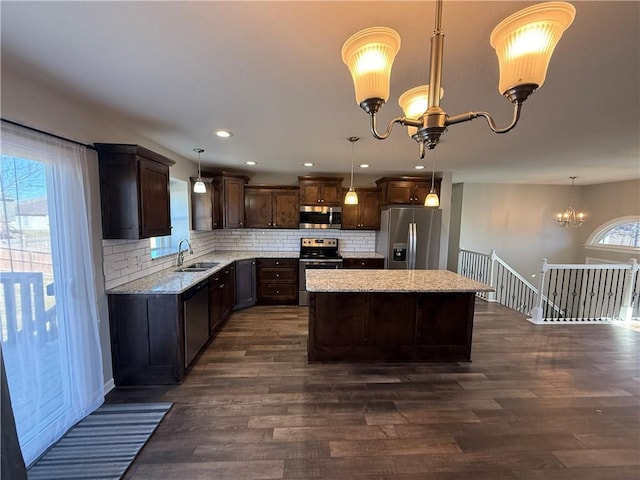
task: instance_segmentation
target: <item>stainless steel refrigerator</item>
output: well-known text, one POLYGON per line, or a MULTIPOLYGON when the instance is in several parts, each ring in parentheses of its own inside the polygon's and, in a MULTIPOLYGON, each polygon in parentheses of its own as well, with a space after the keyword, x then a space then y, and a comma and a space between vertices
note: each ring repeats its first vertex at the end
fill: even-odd
POLYGON ((391 207, 382 211, 381 216, 381 228, 376 234, 376 252, 385 256, 385 269, 439 269, 439 261, 440 237, 442 210, 418 206, 416 207, 391 207))

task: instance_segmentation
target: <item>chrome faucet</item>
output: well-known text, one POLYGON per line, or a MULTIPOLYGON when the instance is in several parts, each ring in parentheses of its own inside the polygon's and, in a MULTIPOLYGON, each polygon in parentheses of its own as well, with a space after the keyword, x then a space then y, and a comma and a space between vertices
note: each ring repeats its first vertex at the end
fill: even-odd
POLYGON ((186 238, 179 240, 178 247, 177 262, 177 266, 180 267, 183 265, 184 259, 184 255, 185 251, 182 250, 182 245, 185 241, 188 247, 188 250, 191 255, 193 254, 193 250, 190 243, 189 242, 186 238))

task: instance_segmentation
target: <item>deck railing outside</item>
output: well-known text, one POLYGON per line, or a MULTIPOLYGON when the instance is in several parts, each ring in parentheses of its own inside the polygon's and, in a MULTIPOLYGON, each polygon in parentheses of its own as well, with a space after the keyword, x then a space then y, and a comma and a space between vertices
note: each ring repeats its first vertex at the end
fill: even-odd
POLYGON ((537 324, 557 322, 572 323, 598 322, 616 320, 630 320, 640 317, 640 281, 639 266, 634 258, 627 264, 577 265, 569 264, 550 264, 543 259, 537 287, 527 281, 493 251, 487 254, 465 250, 459 250, 458 273, 464 276, 489 285, 495 288, 495 292, 477 294, 489 301, 494 301, 530 316, 530 321, 537 324))

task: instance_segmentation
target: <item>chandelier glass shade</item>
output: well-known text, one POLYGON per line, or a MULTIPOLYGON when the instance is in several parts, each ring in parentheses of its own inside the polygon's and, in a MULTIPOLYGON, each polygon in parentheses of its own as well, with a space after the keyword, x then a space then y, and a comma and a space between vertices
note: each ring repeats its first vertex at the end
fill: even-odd
POLYGON ((400 97, 400 103, 406 116, 395 118, 389 123, 385 132, 378 132, 376 114, 389 98, 391 67, 402 43, 398 33, 388 27, 372 27, 358 32, 347 39, 342 48, 342 58, 352 75, 355 91, 356 103, 369 114, 371 134, 378 139, 387 139, 396 123, 408 127, 410 136, 419 143, 421 159, 425 150, 435 148, 448 126, 483 117, 492 131, 496 133, 506 133, 515 127, 519 119, 522 103, 544 83, 550 58, 562 34, 571 24, 575 16, 575 9, 571 4, 563 2, 549 2, 528 7, 512 15, 498 24, 491 34, 490 41, 498 56, 500 69, 499 92, 513 103, 514 111, 511 124, 503 128, 498 128, 491 114, 481 111, 472 111, 450 117, 440 106, 442 70, 444 46, 444 34, 441 27, 442 11, 442 0, 436 0, 435 28, 430 43, 429 84, 409 90, 400 97), (416 96, 427 105, 420 105, 416 96), (412 112, 407 113, 406 105, 412 112))
MULTIPOLYGON (((425 113, 429 105, 428 97, 429 91, 429 85, 420 85, 422 86, 415 87, 405 92, 399 97, 398 102, 403 111, 405 116, 410 119, 417 120, 425 113)), ((408 126, 407 131, 409 136, 412 137, 417 133, 417 127, 408 126)), ((441 87, 440 92, 440 100, 444 95, 444 91, 441 87)))
POLYGON ((194 151, 198 153, 198 176, 196 181, 193 186, 193 193, 206 193, 206 186, 201 177, 201 153, 205 151, 200 148, 194 148, 194 151))

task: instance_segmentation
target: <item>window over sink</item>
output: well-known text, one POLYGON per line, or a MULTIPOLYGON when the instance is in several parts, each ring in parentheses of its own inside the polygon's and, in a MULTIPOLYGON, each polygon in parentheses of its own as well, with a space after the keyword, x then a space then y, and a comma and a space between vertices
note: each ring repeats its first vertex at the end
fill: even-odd
POLYGON ((177 252, 178 244, 181 239, 185 238, 189 239, 189 207, 188 203, 189 193, 189 186, 188 182, 172 177, 170 179, 170 199, 171 231, 171 235, 150 238, 151 258, 154 259, 174 254, 177 252))

